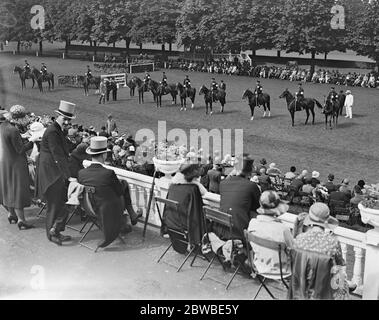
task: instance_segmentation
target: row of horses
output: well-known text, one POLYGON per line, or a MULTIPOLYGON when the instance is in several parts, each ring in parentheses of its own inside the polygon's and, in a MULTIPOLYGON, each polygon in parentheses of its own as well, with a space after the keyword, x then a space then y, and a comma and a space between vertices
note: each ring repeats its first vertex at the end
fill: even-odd
POLYGON ((54 74, 50 72, 44 75, 37 69, 34 67, 28 72, 23 68, 19 66, 16 66, 13 71, 14 73, 18 73, 20 77, 22 90, 27 87, 26 86, 26 79, 31 79, 33 84, 32 87, 33 89, 35 85, 35 82, 37 82, 40 92, 43 92, 43 82, 48 82, 49 90, 54 89, 54 74))

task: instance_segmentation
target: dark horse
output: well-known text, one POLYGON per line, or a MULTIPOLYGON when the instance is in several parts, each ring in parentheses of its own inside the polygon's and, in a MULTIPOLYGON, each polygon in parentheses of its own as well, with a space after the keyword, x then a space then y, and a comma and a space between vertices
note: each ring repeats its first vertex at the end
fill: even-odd
POLYGON ((304 109, 306 111, 307 117, 305 122, 305 126, 308 122, 309 116, 309 112, 311 112, 313 117, 312 124, 314 124, 315 116, 314 108, 315 104, 316 104, 318 108, 322 109, 323 108, 321 104, 315 99, 309 98, 305 98, 300 101, 301 102, 296 102, 296 100, 294 96, 290 93, 288 89, 287 89, 278 97, 280 98, 284 98, 286 99, 288 111, 290 112, 292 120, 292 126, 294 126, 294 116, 296 111, 300 111, 304 109))
POLYGON ((54 89, 54 74, 50 72, 45 75, 35 68, 33 68, 32 72, 34 75, 37 81, 37 82, 40 92, 43 92, 43 82, 48 82, 49 88, 49 90, 54 89))
POLYGON ((254 93, 248 89, 243 93, 242 99, 248 99, 248 103, 250 107, 251 113, 251 120, 255 119, 254 118, 254 110, 256 106, 261 106, 261 104, 264 108, 264 112, 263 117, 267 116, 266 115, 266 110, 268 110, 268 114, 269 118, 271 114, 270 111, 270 95, 264 93, 259 96, 254 93))
POLYGON ((28 73, 22 68, 18 66, 15 66, 13 73, 14 71, 14 73, 18 72, 20 77, 22 87, 22 91, 25 87, 26 89, 26 79, 32 79, 33 83, 32 89, 35 85, 35 78, 34 74, 30 72, 28 73))
POLYGON ((177 99, 178 91, 175 84, 167 84, 167 86, 162 85, 162 84, 150 79, 148 82, 148 88, 153 94, 155 98, 157 104, 157 108, 162 106, 162 96, 164 95, 171 94, 172 100, 172 104, 176 104, 177 103, 177 99))
POLYGON ((100 85, 101 79, 101 77, 97 76, 88 77, 87 75, 83 76, 79 76, 78 80, 83 82, 84 93, 87 97, 89 94, 89 89, 90 85, 94 85, 96 88, 96 90, 98 90, 100 85))
POLYGON ((327 130, 327 125, 328 119, 329 117, 329 126, 332 130, 332 121, 333 119, 333 124, 335 128, 337 127, 340 108, 340 100, 332 101, 331 99, 327 99, 325 102, 324 108, 323 112, 325 116, 325 127, 327 130))
POLYGON ((224 106, 226 102, 226 94, 225 90, 219 88, 215 91, 213 93, 213 101, 219 101, 221 105, 220 113, 221 111, 221 114, 224 110, 224 106))
POLYGON ((208 114, 208 105, 210 109, 210 114, 214 113, 213 112, 212 107, 213 100, 213 96, 211 90, 209 89, 204 85, 200 88, 199 95, 205 94, 204 95, 204 99, 206 106, 206 114, 208 114))
POLYGON ((181 109, 179 110, 186 110, 187 105, 186 104, 186 99, 189 98, 191 99, 192 104, 191 108, 193 109, 194 108, 194 104, 196 92, 196 89, 191 87, 190 88, 186 87, 181 83, 179 83, 181 82, 177 83, 176 87, 179 92, 179 94, 181 102, 181 109))
MULTIPOLYGON (((147 84, 142 80, 136 76, 133 76, 131 80, 131 81, 137 88, 139 96, 139 104, 144 103, 144 92, 147 92, 148 90, 147 84)), ((153 93, 154 99, 155 102, 155 96, 153 93)))

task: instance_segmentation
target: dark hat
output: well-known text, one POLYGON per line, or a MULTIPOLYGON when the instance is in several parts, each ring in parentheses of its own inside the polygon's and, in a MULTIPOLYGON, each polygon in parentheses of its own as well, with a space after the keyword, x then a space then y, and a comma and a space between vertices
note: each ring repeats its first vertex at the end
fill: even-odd
POLYGON ((301 84, 303 83, 298 83, 299 86, 303 85, 301 84))
POLYGON ((253 167, 254 159, 253 159, 249 157, 244 157, 243 160, 242 173, 251 173, 253 171, 253 167))
POLYGON ((279 216, 280 215, 287 212, 289 208, 288 204, 285 201, 281 200, 280 196, 275 191, 269 190, 268 191, 264 191, 260 197, 259 201, 261 206, 257 211, 260 214, 279 216))
POLYGON ((329 180, 333 181, 334 179, 334 174, 329 174, 328 177, 329 180))

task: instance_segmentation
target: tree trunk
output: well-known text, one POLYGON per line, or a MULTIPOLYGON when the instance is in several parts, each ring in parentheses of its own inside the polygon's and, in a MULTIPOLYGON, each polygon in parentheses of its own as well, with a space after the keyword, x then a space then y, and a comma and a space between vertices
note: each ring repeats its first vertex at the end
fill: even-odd
POLYGON ((324 54, 324 60, 327 60, 328 53, 326 51, 324 54))
POLYGON ((169 51, 172 52, 172 42, 170 42, 169 45, 169 51))
POLYGON ((281 56, 281 50, 277 50, 277 57, 280 58, 281 56))
POLYGON ((127 37, 125 40, 126 55, 128 56, 129 55, 129 51, 131 40, 131 38, 127 37))
POLYGON ((113 43, 113 48, 117 47, 116 46, 116 43, 114 41, 113 43))
POLYGON ((379 57, 376 61, 376 64, 377 72, 379 72, 379 57))
POLYGON ((94 55, 96 58, 97 50, 97 42, 95 41, 93 41, 94 51, 94 55))
POLYGON ((43 42, 41 39, 39 42, 39 54, 42 55, 43 51, 43 42))
POLYGON ((17 45, 17 53, 20 53, 20 50, 21 42, 22 41, 18 40, 17 45))
POLYGON ((252 49, 252 55, 255 56, 256 56, 256 50, 252 49))
POLYGON ((70 40, 68 39, 66 39, 65 44, 65 55, 69 54, 68 53, 68 47, 70 44, 70 40))
POLYGON ((141 51, 143 46, 141 42, 139 46, 140 48, 141 51))
POLYGON ((311 53, 311 67, 310 71, 311 75, 314 73, 315 69, 315 58, 316 52, 313 50, 311 53))
POLYGON ((92 40, 88 41, 90 42, 90 47, 94 46, 93 45, 93 44, 92 40))

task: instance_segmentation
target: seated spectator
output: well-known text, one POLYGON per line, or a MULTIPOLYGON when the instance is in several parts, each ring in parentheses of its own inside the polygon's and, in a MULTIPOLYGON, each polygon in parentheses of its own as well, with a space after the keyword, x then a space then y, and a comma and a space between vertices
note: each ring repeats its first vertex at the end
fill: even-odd
POLYGON ((312 188, 316 188, 321 183, 319 179, 318 179, 320 175, 320 173, 316 171, 314 171, 312 172, 311 185, 314 187, 312 188))
POLYGON ((295 166, 291 166, 290 169, 290 171, 285 174, 285 179, 291 179, 291 180, 295 178, 296 176, 296 168, 295 166))
POLYGON ((266 170, 263 166, 260 170, 260 175, 258 176, 259 184, 261 188, 262 191, 270 190, 272 182, 270 178, 266 173, 266 170))
POLYGON ((302 186, 302 192, 312 195, 313 194, 313 190, 315 189, 312 184, 312 179, 308 179, 304 182, 306 183, 302 186))
POLYGON ((263 158, 260 160, 260 164, 256 167, 258 168, 256 168, 257 172, 261 172, 260 171, 261 168, 265 168, 267 171, 266 163, 267 165, 267 162, 265 158, 263 158))
POLYGON ((194 166, 198 166, 198 170, 196 172, 191 166, 191 175, 187 173, 188 174, 184 173, 188 171, 188 167, 190 163, 188 160, 187 163, 182 164, 179 170, 172 179, 171 182, 173 184, 196 184, 199 188, 201 195, 205 195, 208 191, 207 190, 200 182, 200 177, 201 171, 200 167, 196 164, 194 164, 194 166))
MULTIPOLYGON (((202 238, 205 232, 204 219, 202 210, 203 204, 202 197, 198 185, 202 185, 196 182, 200 175, 199 165, 197 164, 186 163, 181 166, 180 171, 184 178, 185 183, 171 183, 168 190, 167 199, 179 202, 179 213, 172 208, 166 206, 162 217, 163 221, 162 228, 162 233, 167 234, 167 227, 175 230, 184 231, 188 231, 189 244, 194 245, 201 245, 202 238)), ((179 238, 173 234, 168 233, 173 244, 173 248, 180 253, 186 253, 187 247, 182 245, 179 238)))
MULTIPOLYGON (((300 288, 293 288, 302 291, 302 296, 308 299, 316 298, 317 299, 345 299, 349 297, 349 286, 344 269, 345 262, 342 256, 342 252, 340 244, 336 237, 334 236, 333 231, 338 224, 338 220, 330 216, 330 212, 328 207, 325 203, 316 202, 310 207, 309 214, 305 216, 303 224, 308 228, 305 233, 298 234, 293 243, 293 249, 307 251, 329 256, 334 266, 331 270, 332 274, 328 277, 324 277, 318 278, 319 280, 323 279, 329 282, 324 284, 316 283, 311 283, 300 288), (330 277, 335 279, 336 286, 333 286, 333 295, 325 289, 325 285, 330 286, 330 277), (317 288, 322 288, 323 290, 317 292, 317 288), (321 293, 326 295, 317 296, 321 293)), ((308 269, 300 268, 299 272, 310 272, 308 269)), ((302 279, 303 274, 294 274, 298 279, 302 279)), ((308 280, 311 275, 304 275, 308 280)), ((325 269, 329 271, 326 265, 325 269)), ((293 282, 298 284, 298 281, 293 282)))
POLYGON ((349 179, 346 178, 342 180, 342 184, 340 185, 339 190, 340 191, 345 193, 350 200, 351 196, 351 190, 349 188, 349 181, 350 183, 349 179))
POLYGON ((76 147, 70 155, 69 158, 68 162, 70 173, 72 178, 78 178, 78 174, 81 169, 84 169, 83 165, 83 161, 86 160, 90 160, 91 158, 86 152, 86 150, 88 146, 89 145, 85 143, 81 143, 76 147))
POLYGON ((289 187, 288 199, 291 205, 291 203, 292 203, 295 196, 296 196, 303 186, 305 182, 305 178, 308 172, 305 170, 303 170, 301 174, 292 180, 292 181, 289 187))
POLYGON ((262 191, 262 190, 259 184, 259 179, 257 175, 254 175, 250 180, 250 181, 255 183, 259 189, 260 191, 261 193, 262 191))
POLYGON ((343 186, 340 186, 339 190, 331 192, 329 198, 329 204, 334 201, 341 202, 345 203, 343 204, 348 204, 350 200, 351 196, 351 193, 347 194, 343 186))
POLYGON ((277 168, 275 163, 271 163, 268 168, 266 173, 268 174, 266 175, 271 175, 276 176, 281 174, 281 173, 280 169, 277 168))
POLYGON ((231 238, 228 231, 228 230, 220 226, 214 229, 216 234, 223 239, 238 239, 243 240, 244 236, 243 232, 248 226, 250 220, 256 216, 256 211, 259 207, 259 202, 260 192, 258 187, 255 183, 250 181, 253 168, 253 160, 248 157, 244 157, 242 164, 242 168, 241 173, 237 176, 232 176, 224 180, 220 184, 220 210, 232 215, 233 223, 233 228, 231 238))
POLYGON ((350 204, 357 205, 362 201, 366 199, 365 198, 361 188, 359 185, 357 185, 353 188, 352 195, 353 193, 353 197, 350 200, 350 204))
MULTIPOLYGON (((259 200, 261 208, 257 209, 258 215, 256 218, 251 219, 247 230, 262 239, 285 243, 288 247, 292 247, 293 239, 290 228, 276 218, 289 210, 289 206, 281 200, 278 194, 274 191, 264 191, 259 200)), ((254 265, 253 268, 263 275, 280 275, 280 268, 278 250, 264 247, 256 243, 250 242, 252 249, 254 265)), ((283 277, 291 273, 291 267, 289 257, 282 252, 281 258, 283 277)))
POLYGON ((103 136, 107 138, 109 137, 109 134, 108 134, 105 126, 102 126, 101 129, 100 133, 99 131, 99 136, 103 136))
POLYGON ((334 174, 329 174, 328 176, 328 180, 324 185, 328 190, 328 192, 329 194, 334 191, 337 191, 338 190, 338 186, 333 183, 334 179, 334 174))
POLYGON ((209 184, 209 192, 219 194, 219 188, 221 180, 222 174, 223 169, 221 165, 217 164, 214 164, 212 170, 209 170, 207 174, 208 174, 209 184))

